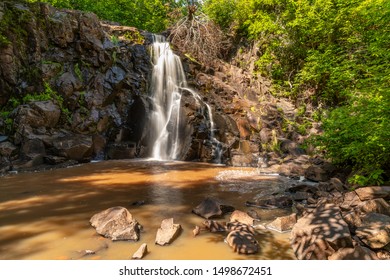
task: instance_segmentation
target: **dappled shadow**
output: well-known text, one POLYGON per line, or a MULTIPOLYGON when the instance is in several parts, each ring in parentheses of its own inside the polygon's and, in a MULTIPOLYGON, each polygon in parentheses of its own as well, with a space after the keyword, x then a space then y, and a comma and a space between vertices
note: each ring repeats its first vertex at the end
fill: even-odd
POLYGON ((113 206, 122 206, 127 208, 145 228, 146 234, 153 235, 163 219, 172 217, 186 228, 192 228, 194 223, 188 216, 193 208, 207 196, 214 196, 230 202, 238 208, 244 207, 244 202, 253 194, 247 193, 235 195, 220 188, 221 183, 215 179, 216 174, 225 167, 199 163, 190 163, 174 162, 163 164, 150 161, 108 161, 63 169, 5 177, 1 179, 0 190, 3 194, 0 198, 0 253, 0 259, 21 259, 45 255, 38 254, 49 246, 43 242, 45 235, 49 236, 47 242, 61 242, 61 238, 70 238, 83 232, 86 237, 94 235, 94 231, 88 220, 96 213, 113 206), (38 240, 26 248, 19 248, 19 243, 31 239, 38 240), (146 201, 145 205, 132 204, 136 201, 146 201))
POLYGON ((342 217, 339 208, 333 204, 325 204, 317 207, 315 210, 299 220, 298 224, 296 224, 292 233, 292 246, 296 255, 300 259, 308 259, 325 260, 336 251, 340 248, 349 247, 353 247, 351 235, 348 226, 342 217))

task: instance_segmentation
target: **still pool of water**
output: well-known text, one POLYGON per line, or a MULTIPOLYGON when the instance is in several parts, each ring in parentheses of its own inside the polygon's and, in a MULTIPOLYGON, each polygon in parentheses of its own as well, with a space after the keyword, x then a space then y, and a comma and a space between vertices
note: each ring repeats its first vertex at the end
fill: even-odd
MULTIPOLYGON (((144 259, 180 259, 189 260, 202 259, 206 260, 219 259, 293 259, 294 255, 289 244, 289 234, 258 230, 257 239, 260 245, 260 253, 253 255, 238 255, 224 242, 225 234, 219 234, 202 231, 200 235, 193 237, 192 231, 195 225, 200 225, 204 219, 191 213, 192 209, 207 197, 216 197, 242 211, 250 210, 245 205, 246 201, 282 189, 290 182, 285 178, 273 175, 262 175, 254 168, 234 168, 202 163, 184 162, 165 162, 130 160, 118 160, 86 164, 69 168, 42 172, 17 174, 0 178, 0 259, 99 259, 110 260, 129 259, 142 243, 147 243, 149 252, 144 259), (98 235, 93 227, 89 225, 89 219, 95 214, 112 206, 122 206, 127 208, 144 228, 139 242, 112 241, 98 235), (159 246, 154 244, 156 233, 163 219, 172 217, 183 229, 180 236, 169 246, 159 246), (145 201, 145 205, 134 205, 134 201, 145 201), (84 255, 85 250, 96 251, 91 255, 84 255)), ((256 209, 264 223, 280 215, 290 214, 287 210, 266 210, 256 209)), ((227 214, 220 222, 228 221, 227 214)))

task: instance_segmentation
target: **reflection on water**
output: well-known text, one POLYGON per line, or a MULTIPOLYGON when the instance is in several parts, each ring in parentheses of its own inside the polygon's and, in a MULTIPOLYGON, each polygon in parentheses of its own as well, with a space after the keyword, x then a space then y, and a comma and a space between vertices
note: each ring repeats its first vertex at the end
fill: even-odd
MULTIPOLYGON (((191 232, 195 225, 200 225, 203 219, 191 213, 192 208, 207 196, 216 197, 243 211, 250 210, 245 205, 245 201, 252 200, 259 195, 284 189, 287 183, 282 177, 274 176, 258 175, 255 169, 231 168, 201 163, 165 162, 123 160, 93 163, 71 168, 35 173, 14 175, 0 178, 0 259, 129 259, 142 243, 147 243, 149 252, 145 259, 289 259, 294 258, 289 245, 288 234, 282 234, 266 231, 260 231, 257 237, 261 249, 258 254, 250 256, 239 255, 233 252, 223 241, 226 235, 204 232, 194 238, 191 232), (144 228, 139 242, 113 242, 98 235, 89 223, 90 217, 96 213, 113 206, 122 206, 127 208, 144 228), (179 238, 171 245, 162 247, 154 244, 155 234, 163 219, 174 217, 174 222, 182 225, 183 230, 179 238), (91 249, 96 254, 85 254, 91 249)), ((275 216, 289 214, 286 210, 257 210, 264 221, 272 220, 275 216)))

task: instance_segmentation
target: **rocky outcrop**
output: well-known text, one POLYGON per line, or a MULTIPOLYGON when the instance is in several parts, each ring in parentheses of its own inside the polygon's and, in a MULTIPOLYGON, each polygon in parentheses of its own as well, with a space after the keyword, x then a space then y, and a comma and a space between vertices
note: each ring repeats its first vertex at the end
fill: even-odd
POLYGON ((97 233, 114 241, 127 240, 138 241, 140 237, 140 231, 141 225, 135 220, 130 212, 126 208, 120 207, 112 207, 96 214, 90 219, 91 225, 95 228, 97 233))
MULTIPOLYGON (((148 79, 151 69, 148 46, 151 42, 151 35, 133 28, 120 26, 116 24, 100 21, 94 14, 68 10, 58 10, 45 3, 19 3, 8 1, 1 4, 0 20, 2 27, 2 36, 7 39, 0 45, 0 108, 6 119, 0 123, 0 133, 9 135, 10 140, 18 149, 18 157, 13 159, 13 169, 21 168, 25 161, 30 160, 32 154, 50 157, 62 157, 66 160, 87 161, 95 157, 105 158, 106 148, 115 143, 123 143, 135 145, 139 151, 126 154, 128 158, 138 156, 142 147, 148 145, 143 140, 147 131, 139 128, 146 125, 148 109, 151 105, 146 97, 148 92, 148 79), (96 144, 93 139, 105 139, 99 150, 95 149, 96 144), (11 24, 17 21, 18 27, 11 24), (134 42, 134 37, 141 38, 134 42)), ((110 155, 115 158, 115 152, 110 155)))
POLYGON ((390 259, 389 247, 390 248, 389 232, 390 204, 383 198, 387 198, 387 187, 366 187, 351 191, 346 191, 345 186, 334 178, 327 182, 307 185, 299 184, 288 188, 289 191, 307 191, 314 194, 306 202, 294 204, 299 217, 291 232, 292 246, 298 259, 390 259))

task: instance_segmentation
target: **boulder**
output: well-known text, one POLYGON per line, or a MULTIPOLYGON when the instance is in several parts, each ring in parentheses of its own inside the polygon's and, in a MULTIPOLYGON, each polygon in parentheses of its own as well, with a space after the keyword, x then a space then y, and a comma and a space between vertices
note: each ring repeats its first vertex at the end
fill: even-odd
POLYGON ((349 210, 358 205, 361 201, 355 191, 351 191, 346 193, 345 192, 342 204, 340 204, 340 208, 343 210, 349 210))
POLYGON ((376 213, 370 213, 362 217, 362 225, 356 229, 356 236, 365 244, 371 248, 375 249, 379 249, 384 247, 390 243, 390 216, 385 215, 376 213))
POLYGON ((356 208, 357 208, 360 213, 370 213, 372 212, 381 214, 388 215, 390 216, 390 205, 382 198, 377 198, 379 199, 374 199, 361 202, 356 208))
POLYGON ((211 232, 223 232, 227 231, 227 229, 226 225, 213 220, 205 220, 203 223, 203 224, 207 230, 209 230, 211 232))
POLYGON ((174 241, 175 238, 180 234, 181 226, 180 224, 174 224, 173 222, 173 218, 168 218, 170 219, 164 219, 161 224, 161 227, 158 229, 156 237, 155 243, 162 246, 168 244, 169 244, 174 241))
POLYGON ((44 123, 43 121, 43 126, 46 127, 55 127, 57 124, 60 118, 61 112, 60 107, 52 101, 48 100, 49 101, 35 101, 30 103, 31 108, 37 111, 42 116, 44 123))
POLYGON ((52 127, 56 126, 59 120, 61 113, 59 106, 55 104, 51 100, 47 101, 35 101, 31 102, 27 105, 22 105, 17 108, 15 119, 15 126, 28 125, 33 128, 48 127, 52 127))
POLYGON ((140 236, 140 231, 141 225, 135 220, 130 212, 126 208, 118 206, 107 209, 94 215, 90 220, 91 225, 96 229, 97 233, 106 237, 114 241, 123 240, 129 240, 138 241, 140 236))
POLYGON ((292 229, 293 227, 297 222, 297 217, 296 213, 293 213, 293 214, 286 216, 279 217, 277 218, 266 226, 269 229, 275 230, 279 232, 282 232, 287 231, 292 229))
POLYGON ((342 192, 344 191, 344 185, 341 181, 340 179, 334 177, 332 178, 331 178, 329 182, 330 184, 330 186, 332 190, 336 190, 342 192))
POLYGON ((215 217, 219 217, 225 214, 225 213, 232 212, 235 210, 233 206, 228 205, 224 204, 218 200, 213 198, 206 198, 197 206, 192 210, 192 212, 198 215, 207 219, 215 217))
POLYGON ((328 181, 331 177, 332 173, 334 172, 335 168, 332 164, 324 162, 323 164, 319 165, 313 165, 307 168, 305 172, 305 177, 309 180, 317 182, 323 182, 328 181))
POLYGON ((147 244, 145 243, 143 243, 139 248, 133 255, 132 258, 135 259, 142 259, 147 253, 147 244))
POLYGON ((379 198, 390 198, 390 186, 371 186, 369 187, 365 187, 354 190, 362 201, 379 198))
POLYGON ((57 137, 53 142, 53 146, 58 152, 58 156, 63 156, 69 159, 80 161, 85 161, 90 160, 93 150, 93 145, 92 136, 81 135, 73 134, 69 134, 69 135, 57 137))
POLYGON ((293 201, 291 197, 292 196, 283 195, 281 196, 272 196, 268 198, 264 198, 260 199, 255 202, 247 201, 246 204, 247 207, 255 207, 265 209, 285 208, 289 208, 293 205, 293 201))
POLYGON ((298 259, 321 259, 325 260, 336 251, 341 248, 348 247, 352 247, 352 240, 348 225, 342 218, 339 208, 333 204, 321 204, 311 212, 302 217, 298 221, 293 227, 291 234, 291 241, 294 252, 298 259))
POLYGON ((238 222, 249 225, 253 225, 254 221, 254 218, 253 218, 246 213, 239 210, 235 210, 231 215, 230 218, 230 222, 238 222))
POLYGON ((6 141, 7 142, 1 142, 0 145, 0 156, 9 157, 10 157, 17 152, 18 148, 10 142, 6 141))
POLYGON ((234 230, 230 232, 226 238, 226 241, 230 247, 232 247, 235 253, 236 252, 242 254, 254 254, 258 252, 259 248, 258 243, 253 234, 247 231, 239 230, 234 230))
POLYGON ((376 253, 365 247, 363 247, 358 245, 354 248, 342 248, 330 256, 329 255, 328 260, 378 260, 376 253))

